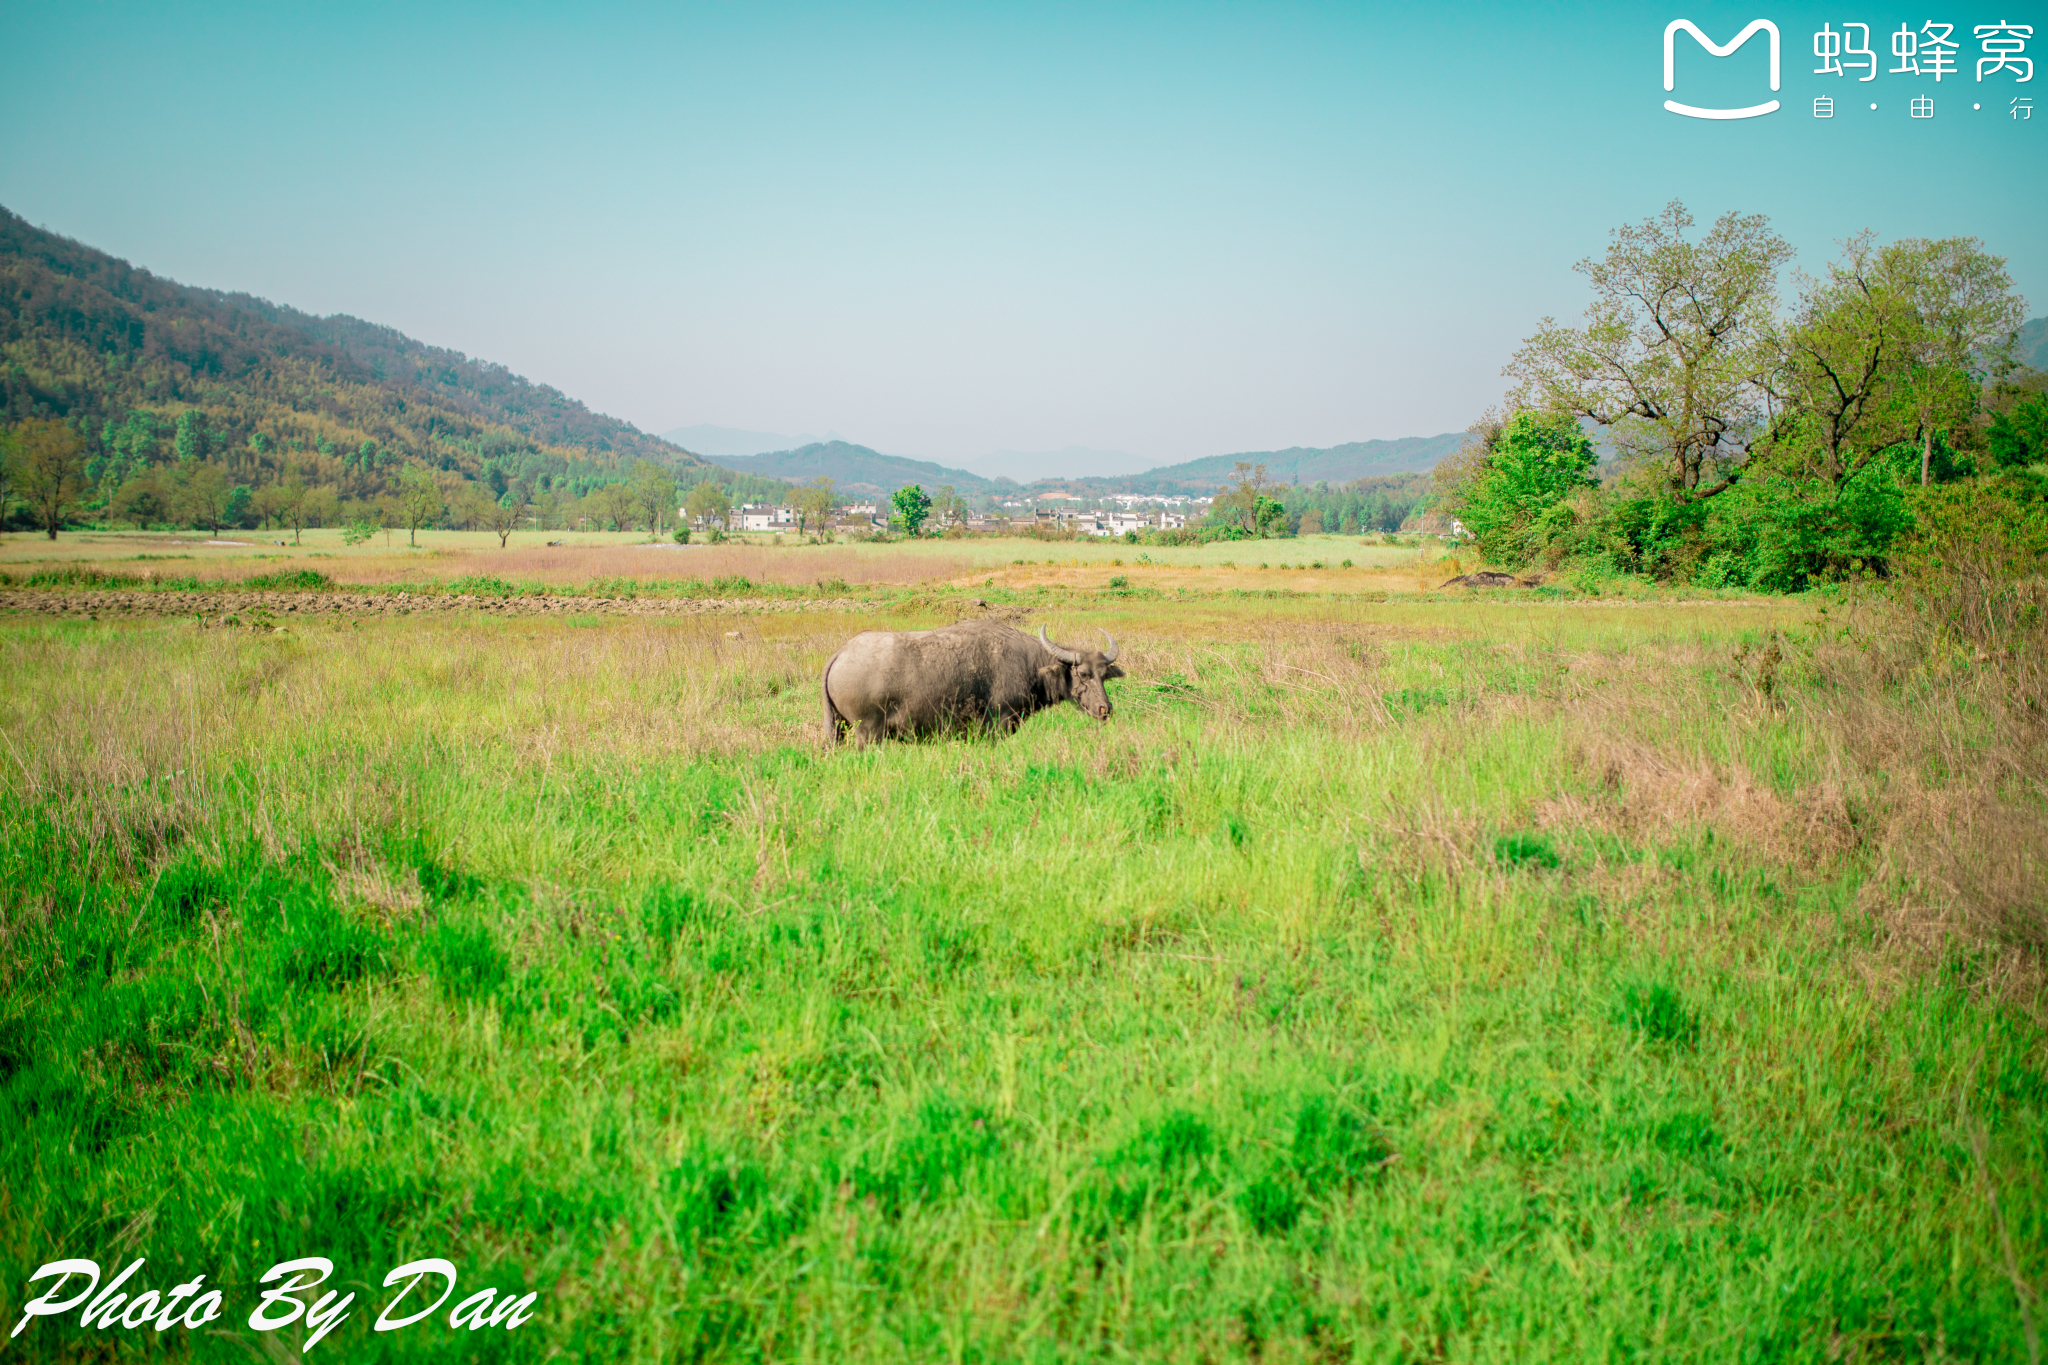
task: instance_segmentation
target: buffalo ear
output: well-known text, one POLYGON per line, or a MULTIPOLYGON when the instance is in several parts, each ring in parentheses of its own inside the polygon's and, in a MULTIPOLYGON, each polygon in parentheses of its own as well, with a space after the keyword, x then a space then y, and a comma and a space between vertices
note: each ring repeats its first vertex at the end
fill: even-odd
POLYGON ((1104 680, 1125 677, 1124 671, 1118 666, 1112 663, 1106 669, 1103 674, 1104 680))

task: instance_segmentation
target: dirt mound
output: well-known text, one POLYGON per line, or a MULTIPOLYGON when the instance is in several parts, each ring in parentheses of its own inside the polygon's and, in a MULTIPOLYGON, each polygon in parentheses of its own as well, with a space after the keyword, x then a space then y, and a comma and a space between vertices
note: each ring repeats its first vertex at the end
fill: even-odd
POLYGON ((1494 571, 1481 571, 1452 578, 1439 586, 1443 588, 1454 586, 1473 588, 1534 587, 1544 581, 1542 575, 1519 578, 1510 574, 1494 571))

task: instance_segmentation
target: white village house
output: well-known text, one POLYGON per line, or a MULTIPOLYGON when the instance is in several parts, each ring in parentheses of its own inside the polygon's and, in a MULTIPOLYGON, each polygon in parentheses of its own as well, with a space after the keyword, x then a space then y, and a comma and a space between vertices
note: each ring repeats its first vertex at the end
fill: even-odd
POLYGON ((774 532, 793 531, 797 529, 796 513, 789 506, 777 506, 746 504, 737 510, 738 529, 744 532, 774 532))

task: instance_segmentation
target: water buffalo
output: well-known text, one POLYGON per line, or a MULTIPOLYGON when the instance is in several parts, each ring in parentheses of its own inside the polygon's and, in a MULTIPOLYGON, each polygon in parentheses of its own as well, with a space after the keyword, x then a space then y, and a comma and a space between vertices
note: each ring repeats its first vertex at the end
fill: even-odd
POLYGON ((1112 713, 1104 682, 1124 675, 1115 663, 1119 647, 1105 630, 1106 651, 1068 649, 1047 640, 1042 626, 1037 638, 993 621, 969 621, 938 629, 912 632, 865 632, 848 641, 826 664, 823 677, 823 721, 827 743, 837 743, 848 726, 861 744, 887 737, 914 737, 973 727, 1014 732, 1025 717, 1064 700, 1103 721, 1112 713))

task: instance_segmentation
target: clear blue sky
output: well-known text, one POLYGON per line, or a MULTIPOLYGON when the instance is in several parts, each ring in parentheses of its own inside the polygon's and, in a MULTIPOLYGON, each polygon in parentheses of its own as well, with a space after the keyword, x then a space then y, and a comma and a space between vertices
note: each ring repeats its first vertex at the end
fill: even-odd
MULTIPOLYGON (((1602 247, 1607 230, 1681 197, 1704 220, 1728 208, 1766 213, 1816 266, 1845 234, 1975 235, 2006 256, 2034 314, 2048 312, 2048 97, 2031 121, 2009 117, 2010 99, 2048 86, 1974 77, 1976 23, 2033 23, 2032 56, 2048 60, 2048 6, 1942 0, 1961 44, 1959 77, 1815 77, 1811 37, 1824 19, 1870 22, 1883 69, 1894 65, 1887 35, 1934 13, 1717 3, 1698 5, 721 5, 10 5, 0 103, 0 204, 179 281, 252 292, 316 312, 349 312, 506 365, 653 431, 700 421, 786 432, 832 428, 884 450, 943 459, 1080 444, 1167 458, 1458 429, 1500 393, 1499 367, 1544 313, 1576 314, 1585 299, 1571 262, 1602 247), (1723 43, 1758 16, 1782 29, 1782 111, 1760 119, 1707 123, 1663 110, 1662 29, 1683 16, 1723 43), (1909 120, 1906 103, 1921 92, 1937 97, 1934 119, 1909 120), (1812 118, 1813 95, 1839 92, 1836 119, 1812 118)), ((1762 36, 1724 60, 1680 39, 1678 97, 1767 99, 1762 36)))

